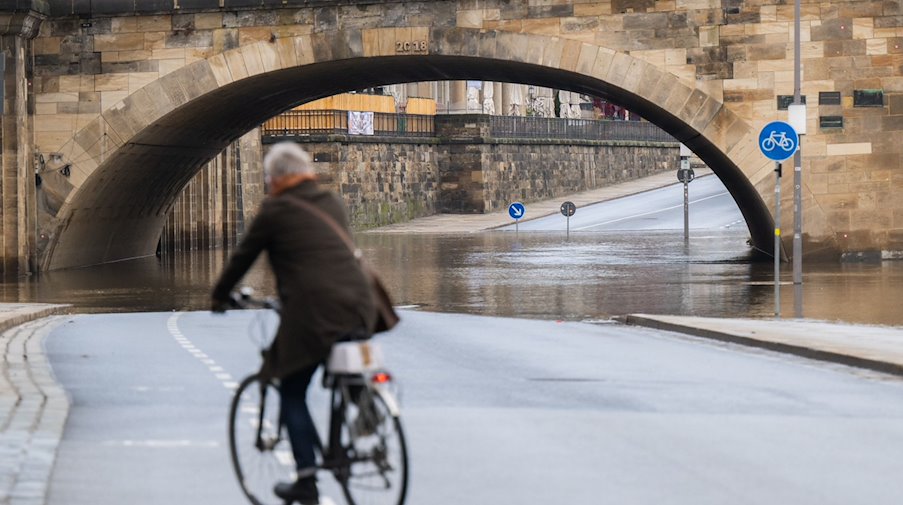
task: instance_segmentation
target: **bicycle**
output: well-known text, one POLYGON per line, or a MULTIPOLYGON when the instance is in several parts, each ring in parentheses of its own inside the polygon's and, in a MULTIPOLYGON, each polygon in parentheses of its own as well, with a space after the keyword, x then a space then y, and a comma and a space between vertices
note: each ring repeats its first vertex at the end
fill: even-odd
POLYGON ((773 131, 770 136, 762 140, 761 148, 765 151, 771 152, 775 147, 779 147, 784 151, 792 151, 794 147, 794 142, 792 138, 788 138, 785 132, 779 132, 773 131))
MULTIPOLYGON (((323 386, 331 391, 327 443, 317 436, 320 461, 316 470, 330 472, 341 488, 348 505, 401 505, 405 502, 408 478, 407 447, 400 419, 399 404, 390 388, 392 377, 383 367, 380 349, 371 342, 340 342, 334 346, 323 373, 323 386)), ((235 391, 230 408, 229 432, 231 459, 242 491, 253 505, 267 505, 283 503, 272 491, 276 481, 294 481, 297 476, 287 433, 281 422, 278 381, 264 380, 256 372, 244 379, 235 391)), ((260 308, 279 312, 278 302, 254 299, 247 293, 232 297, 237 309, 260 308)), ((261 345, 261 353, 265 352, 267 345, 261 345)))

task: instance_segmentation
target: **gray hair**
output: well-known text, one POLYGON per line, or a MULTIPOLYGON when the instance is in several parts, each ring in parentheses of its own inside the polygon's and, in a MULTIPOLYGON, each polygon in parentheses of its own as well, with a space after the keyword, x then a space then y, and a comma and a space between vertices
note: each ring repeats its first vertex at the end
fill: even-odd
POLYGON ((316 173, 315 172, 310 154, 308 153, 296 143, 287 141, 275 144, 270 148, 263 161, 265 174, 271 178, 278 178, 295 175, 316 173))

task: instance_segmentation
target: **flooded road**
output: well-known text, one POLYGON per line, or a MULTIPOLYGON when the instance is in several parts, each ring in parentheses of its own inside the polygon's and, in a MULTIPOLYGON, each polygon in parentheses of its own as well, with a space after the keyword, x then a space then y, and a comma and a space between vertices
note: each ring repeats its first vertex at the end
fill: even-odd
MULTIPOLYGON (((614 315, 637 312, 730 317, 770 317, 773 313, 772 263, 751 261, 745 230, 696 230, 686 248, 681 231, 572 232, 568 241, 563 232, 514 233, 502 231, 451 236, 420 234, 358 234, 358 242, 383 277, 398 305, 416 305, 431 311, 563 320, 605 319, 614 315)), ((71 303, 83 312, 202 310, 208 307, 209 290, 223 264, 225 251, 189 253, 166 260, 152 258, 76 270, 47 273, 18 283, 4 284, 0 290, 2 301, 71 303)), ((877 324, 903 325, 900 301, 903 297, 903 261, 862 264, 808 264, 804 266, 804 316, 808 318, 877 324)), ((274 293, 273 280, 259 263, 244 282, 263 293, 274 293)), ((783 287, 784 315, 793 313, 791 285, 783 287)), ((789 267, 783 281, 791 281, 789 267)))

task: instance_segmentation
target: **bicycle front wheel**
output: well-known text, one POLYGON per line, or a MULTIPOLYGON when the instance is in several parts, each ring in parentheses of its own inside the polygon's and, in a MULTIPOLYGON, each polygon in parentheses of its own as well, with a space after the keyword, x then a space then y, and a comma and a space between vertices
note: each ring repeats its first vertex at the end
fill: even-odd
POLYGON ((400 419, 392 415, 383 399, 369 388, 365 388, 356 402, 347 402, 345 408, 342 444, 350 458, 350 463, 346 470, 337 476, 349 505, 403 505, 405 501, 409 471, 406 443, 400 419))
POLYGON ((231 459, 241 489, 253 505, 280 505, 285 502, 274 495, 273 490, 277 482, 293 482, 296 477, 295 466, 289 441, 279 420, 280 410, 280 396, 277 388, 268 381, 262 381, 258 375, 252 375, 242 381, 233 398, 230 411, 229 432, 231 459))

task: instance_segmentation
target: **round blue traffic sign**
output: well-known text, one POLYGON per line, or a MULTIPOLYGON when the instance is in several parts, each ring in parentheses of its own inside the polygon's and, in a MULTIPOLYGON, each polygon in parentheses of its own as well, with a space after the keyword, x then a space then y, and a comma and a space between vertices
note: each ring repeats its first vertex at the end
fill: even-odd
POLYGON ((793 127, 788 123, 781 121, 775 121, 766 125, 762 130, 759 136, 759 147, 763 154, 768 158, 774 161, 780 162, 792 157, 798 148, 799 144, 799 136, 793 127))
POLYGON ((511 218, 518 220, 524 217, 525 213, 525 207, 523 203, 517 202, 512 202, 508 207, 508 212, 511 218))

